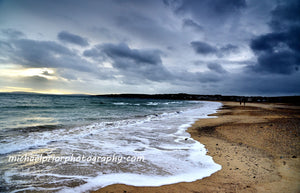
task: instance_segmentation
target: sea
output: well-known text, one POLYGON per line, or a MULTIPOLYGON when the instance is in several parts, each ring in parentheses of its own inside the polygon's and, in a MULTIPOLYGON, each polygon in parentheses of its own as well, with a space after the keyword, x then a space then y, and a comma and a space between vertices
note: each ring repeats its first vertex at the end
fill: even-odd
POLYGON ((137 186, 158 186, 180 182, 191 182, 208 176, 221 169, 220 165, 215 163, 211 157, 206 155, 207 151, 204 145, 194 140, 186 130, 197 120, 203 118, 215 118, 208 115, 216 112, 222 105, 221 103, 201 101, 115 98, 96 96, 51 95, 39 94, 21 94, 1 93, 0 98, 0 192, 86 192, 113 184, 125 184, 137 186))

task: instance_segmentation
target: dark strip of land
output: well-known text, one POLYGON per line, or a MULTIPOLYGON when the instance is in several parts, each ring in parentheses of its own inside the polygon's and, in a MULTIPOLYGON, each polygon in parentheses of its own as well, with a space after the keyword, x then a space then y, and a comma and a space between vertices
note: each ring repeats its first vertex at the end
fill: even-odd
POLYGON ((181 100, 196 100, 217 101, 226 101, 245 102, 262 102, 283 103, 291 103, 295 105, 300 105, 300 96, 279 96, 275 97, 253 96, 240 96, 208 95, 199 95, 193 94, 180 93, 176 94, 120 94, 98 95, 94 95, 97 97, 105 97, 126 98, 130 98, 151 99, 160 99, 181 100))

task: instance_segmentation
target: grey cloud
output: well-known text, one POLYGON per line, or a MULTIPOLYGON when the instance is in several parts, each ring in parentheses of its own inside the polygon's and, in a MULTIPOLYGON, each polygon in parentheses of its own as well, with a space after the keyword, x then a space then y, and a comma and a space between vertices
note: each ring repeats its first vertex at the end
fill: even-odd
POLYGON ((116 40, 117 41, 125 41, 126 38, 123 37, 123 34, 119 34, 112 30, 107 27, 99 26, 100 27, 94 26, 89 29, 98 37, 105 40, 108 39, 110 39, 112 41, 116 40))
POLYGON ((15 29, 9 28, 7 29, 2 29, 1 31, 2 35, 3 35, 9 38, 16 39, 20 38, 25 36, 26 35, 22 32, 15 29))
POLYGON ((139 39, 142 41, 147 41, 152 44, 153 43, 165 45, 166 44, 173 44, 175 39, 179 40, 178 39, 180 38, 176 32, 172 29, 168 28, 168 24, 164 23, 164 21, 160 18, 144 15, 140 13, 136 12, 131 12, 126 14, 120 15, 116 17, 115 25, 122 31, 127 33, 130 37, 134 37, 134 39, 139 39))
POLYGON ((107 44, 99 45, 92 49, 84 52, 84 56, 91 57, 97 59, 104 56, 112 62, 113 67, 117 69, 124 75, 126 79, 135 77, 139 77, 136 79, 141 79, 145 78, 152 81, 161 81, 170 79, 172 76, 170 72, 163 66, 160 56, 160 51, 156 50, 144 50, 132 49, 126 44, 122 43, 120 44, 107 44))
POLYGON ((183 22, 183 27, 186 28, 190 28, 195 30, 199 32, 203 31, 204 29, 203 27, 191 19, 184 19, 183 22))
POLYGON ((45 72, 44 70, 42 74, 48 76, 53 76, 53 74, 50 74, 46 69, 45 72))
POLYGON ((75 81, 73 80, 78 80, 78 76, 74 75, 76 74, 68 71, 61 70, 63 71, 59 71, 58 74, 68 80, 75 81))
MULTIPOLYGON (((222 59, 218 59, 220 58, 214 60, 210 60, 210 63, 217 63, 221 64, 220 63, 228 65, 253 65, 257 62, 253 60, 244 60, 234 61, 230 61, 222 59)), ((193 64, 197 66, 203 65, 207 65, 208 62, 205 60, 197 60, 193 61, 193 64)))
POLYGON ((22 39, 20 40, 14 41, 15 50, 16 54, 16 59, 19 60, 22 65, 24 65, 32 67, 58 67, 58 65, 61 65, 56 61, 60 58, 62 58, 65 56, 73 56, 72 52, 68 49, 67 48, 56 43, 52 41, 39 41, 26 39, 22 39))
POLYGON ((230 54, 235 53, 239 51, 238 46, 232 45, 233 44, 228 44, 224 46, 219 48, 215 46, 213 46, 205 42, 199 41, 194 41, 190 43, 195 52, 199 54, 204 55, 214 54, 219 57, 223 57, 230 54))
POLYGON ((202 18, 207 18, 215 21, 219 20, 219 22, 226 20, 226 18, 237 13, 242 9, 246 7, 246 1, 244 0, 200 0, 202 1, 196 0, 185 0, 179 1, 169 0, 164 0, 164 3, 168 6, 172 7, 176 13, 183 14, 191 14, 192 16, 200 21, 204 19, 202 18))
POLYGON ((228 72, 219 64, 217 63, 210 63, 208 64, 207 65, 207 66, 210 70, 221 74, 226 73, 228 72))
POLYGON ((18 53, 25 58, 32 59, 39 59, 45 56, 50 55, 57 54, 62 55, 66 55, 70 56, 75 55, 69 49, 53 41, 42 41, 27 39, 21 39, 19 40, 13 42, 13 43, 16 47, 18 53))
MULTIPOLYGON (((241 43, 245 43, 245 40, 252 37, 252 28, 249 26, 263 23, 263 19, 260 18, 259 22, 255 21, 255 24, 253 24, 253 18, 255 14, 245 15, 248 14, 248 5, 249 1, 243 0, 171 0, 167 3, 167 7, 174 11, 175 15, 186 18, 192 19, 196 23, 200 25, 203 29, 199 35, 198 34, 199 38, 209 42, 212 42, 217 45, 223 45, 229 43, 236 45, 240 45, 241 43)), ((254 6, 259 7, 251 2, 252 9, 254 6)), ((258 28, 257 32, 261 31, 258 28)), ((260 5, 262 3, 256 3, 260 5)))
POLYGON ((197 82, 204 83, 214 83, 222 81, 224 78, 224 77, 219 75, 219 74, 208 72, 199 73, 201 72, 197 73, 195 73, 195 75, 197 78, 197 82))
POLYGON ((277 6, 272 10, 271 15, 272 13, 272 18, 270 22, 271 23, 269 23, 273 30, 278 31, 283 31, 288 28, 292 25, 299 25, 300 23, 300 1, 298 0, 290 0, 288 1, 279 1, 277 6))
POLYGON ((50 88, 54 88, 58 85, 56 84, 61 84, 61 82, 57 80, 53 79, 48 79, 44 77, 36 75, 34 76, 20 77, 16 78, 15 82, 16 81, 17 81, 24 85, 24 86, 29 87, 33 89, 37 89, 46 90, 50 88))
POLYGON ((0 48, 4 50, 6 50, 13 49, 11 44, 9 42, 0 40, 0 48))
MULTIPOLYGON (((114 73, 109 70, 105 68, 98 68, 97 63, 92 63, 84 59, 84 58, 74 51, 53 41, 40 41, 28 39, 19 39, 11 42, 11 47, 3 51, 0 56, 5 53, 7 53, 3 56, 7 57, 7 61, 5 62, 18 64, 24 67, 39 68, 56 68, 58 75, 69 80, 76 80, 79 78, 76 76, 82 77, 87 76, 95 78, 96 80, 100 79, 101 80, 113 79, 114 73)), ((46 70, 42 73, 47 76, 52 76, 46 70)))
POLYGON ((287 51, 282 51, 274 53, 270 53, 268 52, 260 54, 258 58, 258 62, 255 66, 250 66, 248 67, 256 72, 268 73, 289 74, 294 73, 294 72, 299 70, 300 61, 300 57, 298 53, 298 55, 296 55, 292 52, 285 50, 287 51))
POLYGON ((238 47, 238 46, 230 44, 228 44, 224 46, 219 49, 220 51, 220 52, 224 53, 228 53, 237 52, 239 48, 238 47))
POLYGON ((209 54, 213 54, 217 53, 217 48, 214 47, 207 43, 199 41, 193 41, 192 43, 191 41, 191 46, 192 46, 196 53, 205 55, 209 54))
MULTIPOLYGON (((299 1, 269 0, 195 0, 133 1, 105 0, 101 1, 91 0, 89 2, 65 0, 59 1, 44 1, 26 0, 17 2, 6 1, 0 9, 0 19, 3 26, 11 27, 18 26, 22 20, 28 21, 24 29, 32 38, 41 39, 47 39, 52 41, 24 40, 25 35, 12 30, 1 32, 0 46, 1 52, 0 61, 2 65, 9 64, 18 64, 24 67, 48 67, 55 68, 56 76, 69 80, 67 85, 64 81, 61 88, 72 87, 80 90, 79 82, 86 92, 102 92, 103 87, 108 87, 107 92, 125 92, 127 88, 137 91, 142 92, 144 87, 150 92, 182 92, 186 87, 189 92, 200 93, 204 92, 213 94, 217 92, 231 94, 300 93, 299 64, 299 1), (83 37, 88 37, 92 45, 102 43, 90 49, 85 47, 83 54, 69 48, 74 45, 83 46, 89 44, 81 40, 87 40, 83 37), (94 90, 90 84, 85 84, 87 79, 97 85, 94 90), (66 37, 52 37, 60 32, 60 36, 65 33, 66 37), (243 54, 237 57, 231 57, 239 52, 243 54), (112 67, 106 67, 105 62, 111 63, 112 67), (193 72, 199 70, 208 69, 204 72, 193 72), (250 54, 248 48, 252 50, 255 55, 250 54), (119 42, 125 42, 128 44, 115 44, 119 42), (137 46, 139 50, 127 45, 137 46), (139 49, 144 46, 151 49, 139 49), (192 62, 203 59, 196 64, 192 62), (17 12, 18 7, 23 10, 17 12), (194 50, 198 55, 192 54, 194 50), (140 86, 140 90, 134 89, 140 86)), ((43 77, 52 75, 44 71, 43 77)), ((39 77, 34 77, 32 82, 37 82, 39 77)), ((52 88, 59 88, 54 84, 52 88)))
POLYGON ((244 74, 231 74, 232 78, 225 81, 223 85, 227 88, 225 89, 235 93, 241 93, 245 95, 264 95, 262 96, 271 95, 291 95, 295 94, 300 93, 300 89, 299 72, 287 76, 283 74, 254 74, 248 72, 244 74))
POLYGON ((162 62, 158 50, 144 50, 130 49, 127 44, 122 43, 118 45, 108 44, 106 44, 102 45, 102 50, 104 53, 110 57, 114 57, 131 59, 140 64, 145 63, 145 64, 156 65, 162 62))
POLYGON ((268 33, 270 34, 265 34, 257 37, 251 41, 250 46, 253 51, 257 52, 266 51, 270 52, 274 52, 276 48, 280 48, 280 43, 286 41, 286 34, 282 33, 268 33))
POLYGON ((219 57, 223 57, 228 55, 235 54, 239 52, 239 47, 235 45, 229 44, 226 45, 218 49, 218 51, 217 56, 219 57))
POLYGON ((39 67, 60 68, 64 68, 75 69, 79 71, 88 72, 92 72, 94 71, 90 63, 84 60, 74 52, 67 48, 53 41, 40 41, 28 39, 19 39, 11 42, 6 48, 2 54, 6 54, 2 56, 7 58, 8 61, 22 65, 28 67, 39 67))
POLYGON ((210 65, 210 71, 204 72, 198 72, 194 73, 185 71, 186 72, 176 72, 170 73, 163 65, 160 56, 160 51, 156 50, 144 50, 132 49, 126 44, 122 43, 120 44, 109 44, 97 45, 95 48, 85 51, 84 54, 86 57, 90 57, 96 60, 106 60, 102 58, 109 59, 112 63, 114 68, 118 69, 124 77, 123 76, 123 81, 127 84, 139 84, 145 80, 148 80, 160 82, 169 82, 173 84, 190 84, 190 82, 199 82, 203 83, 218 82, 222 80, 222 76, 220 74, 226 73, 226 70, 219 65, 215 64, 210 65))
POLYGON ((287 44, 291 49, 299 54, 300 52, 300 35, 299 37, 300 31, 300 25, 291 27, 290 28, 288 32, 289 38, 287 40, 287 44))
POLYGON ((191 72, 184 70, 180 71, 178 71, 173 75, 176 77, 175 81, 172 82, 175 86, 176 84, 181 85, 187 85, 191 86, 191 83, 197 83, 196 86, 199 83, 216 83, 221 81, 224 80, 227 75, 226 73, 220 73, 213 70, 206 71, 202 72, 191 72))
MULTIPOLYGON (((197 73, 198 78, 197 83, 199 84, 190 84, 191 89, 189 92, 205 93, 205 91, 212 92, 212 88, 214 94, 219 93, 225 95, 234 95, 232 94, 241 95, 258 95, 267 96, 274 95, 272 96, 285 95, 297 95, 300 93, 300 89, 299 72, 292 74, 288 76, 281 74, 260 74, 247 72, 243 73, 233 73, 223 74, 208 72, 201 73, 197 73)), ((197 81, 193 78, 189 79, 189 83, 197 81)))
POLYGON ((75 2, 71 0, 51 1, 42 1, 27 0, 18 2, 18 5, 28 12, 43 18, 39 20, 51 20, 51 22, 56 22, 56 26, 59 26, 60 31, 66 24, 66 28, 76 25, 75 28, 81 28, 81 31, 89 30, 89 35, 93 35, 95 39, 99 40, 99 36, 105 42, 108 40, 126 41, 134 39, 134 40, 147 41, 151 43, 154 42, 163 44, 167 42, 169 43, 175 41, 172 37, 176 36, 175 30, 168 27, 172 24, 168 21, 169 17, 169 14, 161 1, 153 1, 145 0, 141 2, 139 1, 133 1, 105 0, 103 1, 91 0, 87 3, 81 0, 75 2), (89 29, 97 29, 93 32, 89 29), (109 36, 114 36, 110 38, 109 36))
POLYGON ((28 82, 42 84, 40 83, 45 83, 49 81, 51 81, 46 78, 41 76, 35 75, 37 76, 31 76, 22 78, 23 80, 28 82))
POLYGON ((13 45, 10 43, 9 42, 0 40, 0 51, 1 49, 0 58, 0 62, 3 61, 1 62, 7 63, 9 60, 9 56, 12 52, 13 54, 13 45))
POLYGON ((95 48, 89 49, 84 51, 83 54, 85 57, 89 57, 95 59, 99 59, 97 58, 102 57, 104 56, 101 50, 101 45, 98 45, 94 47, 95 48))
POLYGON ((78 35, 73 34, 66 31, 63 31, 59 33, 57 37, 58 37, 58 39, 64 42, 65 42, 77 45, 82 46, 84 47, 89 45, 88 40, 78 35))
POLYGON ((296 22, 292 16, 299 17, 299 8, 300 2, 290 1, 288 2, 281 2, 284 4, 280 4, 272 11, 272 19, 270 25, 274 31, 270 33, 261 35, 256 37, 251 41, 250 46, 258 58, 258 62, 254 65, 249 65, 248 68, 256 72, 269 73, 286 74, 290 74, 294 73, 299 70, 300 62, 300 22, 296 22), (285 28, 282 28, 278 25, 275 26, 276 21, 280 22, 285 28), (298 8, 293 7, 298 5, 298 8))

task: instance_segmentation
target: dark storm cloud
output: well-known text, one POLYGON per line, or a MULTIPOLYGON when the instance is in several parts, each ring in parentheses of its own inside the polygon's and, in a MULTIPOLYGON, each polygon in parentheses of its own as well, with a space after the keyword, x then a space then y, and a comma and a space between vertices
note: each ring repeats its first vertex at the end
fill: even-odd
POLYGON ((192 46, 196 53, 204 55, 210 54, 214 54, 217 53, 217 48, 207 43, 199 41, 193 41, 192 43, 191 41, 191 46, 192 46))
POLYGON ((271 53, 262 53, 258 58, 258 64, 252 67, 256 72, 279 73, 277 74, 290 74, 294 72, 299 70, 300 60, 300 56, 295 55, 293 52, 287 51, 279 51, 281 52, 271 53))
POLYGON ((141 39, 144 41, 149 40, 147 41, 166 44, 167 43, 173 43, 174 39, 172 38, 180 38, 178 37, 177 37, 173 30, 168 29, 164 23, 160 20, 156 20, 155 17, 147 16, 140 13, 134 12, 130 13, 129 13, 117 16, 116 19, 115 24, 125 32, 130 34, 136 38, 134 39, 141 39))
POLYGON ((253 51, 258 52, 258 53, 262 51, 269 52, 274 52, 276 48, 277 49, 281 49, 279 48, 282 47, 281 43, 286 41, 287 39, 287 37, 285 33, 270 33, 268 34, 267 34, 259 36, 252 40, 250 46, 253 51))
POLYGON ((171 73, 163 66, 160 55, 160 51, 156 50, 145 50, 131 49, 125 42, 120 44, 107 44, 99 45, 92 49, 84 51, 84 56, 93 58, 96 60, 104 57, 112 62, 113 67, 117 69, 124 75, 129 79, 135 77, 138 79, 146 78, 147 80, 156 81, 161 81, 165 80, 172 79, 171 73))
MULTIPOLYGON (((193 75, 196 77, 196 82, 203 83, 216 83, 221 81, 225 78, 221 76, 217 73, 206 72, 200 73, 200 72, 198 73, 194 73, 193 75)), ((188 74, 187 76, 191 76, 192 74, 188 74)))
POLYGON ((238 47, 238 46, 230 44, 228 44, 224 46, 219 49, 220 52, 223 53, 232 53, 237 52, 239 48, 238 47))
POLYGON ((230 54, 238 52, 238 46, 232 45, 233 44, 228 44, 224 46, 219 48, 211 45, 205 42, 199 41, 194 41, 190 43, 195 52, 201 55, 209 55, 214 54, 219 57, 224 57, 222 56, 230 55, 230 54))
POLYGON ((210 70, 221 74, 226 73, 228 72, 219 64, 217 63, 210 63, 208 64, 207 65, 207 66, 210 70))
POLYGON ((203 27, 191 19, 184 19, 183 22, 183 27, 185 28, 189 28, 193 29, 197 31, 203 31, 204 29, 203 27))
POLYGON ((164 0, 164 3, 168 6, 172 7, 175 11, 176 13, 183 14, 190 14, 196 19, 203 20, 204 18, 207 19, 219 20, 219 22, 226 20, 226 18, 233 14, 237 13, 242 9, 246 7, 246 1, 244 0, 200 0, 202 1, 196 0, 184 0, 180 1, 172 0, 164 0))
POLYGON ((9 42, 4 41, 2 48, 4 48, 1 53, 2 57, 6 57, 8 62, 19 64, 25 67, 36 67, 43 68, 41 67, 58 68, 66 68, 75 69, 79 71, 89 72, 93 71, 93 70, 88 62, 84 60, 74 52, 67 48, 53 41, 42 41, 27 39, 19 39, 9 42))
MULTIPOLYGON (((158 0, 152 1, 153 0, 133 1, 105 0, 100 1, 96 0, 89 0, 87 4, 85 1, 81 0, 75 2, 71 0, 50 1, 48 0, 44 1, 26 0, 18 2, 18 5, 23 9, 31 13, 37 17, 41 17, 46 20, 50 20, 52 24, 54 21, 59 30, 68 29, 72 26, 76 29, 81 29, 82 34, 87 28, 89 31, 89 35, 91 35, 91 29, 109 29, 100 36, 104 39, 126 41, 129 39, 162 43, 175 41, 171 38, 177 34, 168 26, 173 26, 173 23, 167 19, 170 19, 169 14, 163 5, 162 1, 158 0), (112 35, 114 37, 107 38, 112 35)), ((75 31, 68 31, 70 32, 75 33, 75 31)), ((95 35, 96 31, 92 34, 95 35)))
POLYGON ((282 2, 272 11, 272 19, 269 25, 273 28, 273 32, 259 36, 253 39, 252 40, 250 46, 251 48, 257 56, 258 63, 254 65, 248 67, 257 72, 270 73, 287 74, 291 74, 299 70, 300 62, 300 23, 298 19, 300 14, 300 3, 295 1, 288 1, 282 2))
POLYGON ((232 13, 230 12, 238 11, 242 8, 245 8, 246 6, 246 1, 244 0, 201 0, 203 1, 195 0, 183 0, 181 5, 177 8, 177 11, 190 11, 195 13, 193 14, 200 14, 198 10, 197 12, 197 8, 204 7, 209 9, 208 11, 212 13, 210 14, 217 14, 224 15, 232 13))
POLYGON ((261 74, 245 73, 243 74, 233 74, 231 79, 226 80, 223 85, 229 88, 226 88, 234 92, 239 92, 245 95, 261 95, 265 96, 270 95, 294 95, 300 93, 300 87, 299 74, 292 74, 288 76, 281 74, 261 74))
POLYGON ((160 54, 161 52, 157 50, 152 50, 132 49, 126 44, 122 43, 120 44, 109 44, 97 45, 95 48, 85 51, 84 54, 87 57, 93 58, 95 60, 106 60, 103 58, 109 59, 112 63, 113 67, 121 72, 121 74, 125 76, 123 79, 127 84, 138 84, 146 80, 144 79, 159 82, 169 82, 173 84, 179 84, 181 85, 190 84, 190 82, 209 83, 218 82, 222 80, 222 74, 226 73, 226 70, 222 68, 222 66, 217 64, 213 64, 209 66, 210 71, 204 72, 198 72, 178 71, 172 73, 165 68, 162 62, 160 54))
POLYGON ((89 44, 87 40, 87 39, 81 37, 81 36, 70 33, 66 31, 63 31, 59 33, 57 37, 58 37, 58 39, 64 42, 65 42, 81 46, 88 46, 89 44))
POLYGON ((112 58, 116 57, 117 58, 123 58, 132 60, 137 64, 157 65, 161 63, 161 59, 158 50, 146 50, 130 49, 127 44, 122 43, 117 45, 111 44, 106 44, 102 45, 102 51, 108 56, 112 58))
POLYGON ((21 39, 19 40, 13 42, 13 43, 16 47, 17 54, 23 58, 26 59, 31 62, 32 65, 34 65, 42 63, 43 58, 47 57, 48 56, 50 57, 56 54, 59 56, 65 55, 66 56, 72 56, 73 54, 69 49, 53 41, 42 41, 27 39, 21 39))
POLYGON ((300 23, 300 1, 298 0, 290 0, 288 1, 279 1, 279 3, 273 11, 272 9, 271 15, 272 13, 272 18, 269 24, 275 31, 283 31, 288 28, 292 25, 299 25, 300 23))
POLYGON ((221 81, 224 80, 224 74, 221 74, 216 72, 212 70, 208 71, 202 72, 191 72, 185 71, 177 72, 175 76, 176 76, 176 79, 175 84, 183 85, 187 85, 200 86, 197 84, 210 83, 216 83, 221 81))
POLYGON ((299 66, 299 26, 300 18, 299 1, 249 0, 149 0, 139 1, 105 0, 101 1, 91 0, 87 3, 83 0, 75 1, 69 0, 39 1, 33 0, 15 1, 7 0, 0 8, 0 22, 3 28, 10 28, 0 31, 0 65, 11 65, 17 68, 54 68, 54 73, 42 72, 41 77, 30 77, 33 83, 41 81, 47 82, 57 88, 54 84, 54 79, 58 82, 69 80, 65 87, 72 87, 80 92, 123 92, 129 87, 134 92, 169 92, 182 92, 187 88, 188 92, 197 93, 245 94, 300 93, 299 66), (85 87, 82 91, 78 83, 85 87), (96 84, 93 89, 90 83, 96 84), (104 86, 110 88, 103 91, 104 86), (120 86, 125 89, 119 91, 120 86))

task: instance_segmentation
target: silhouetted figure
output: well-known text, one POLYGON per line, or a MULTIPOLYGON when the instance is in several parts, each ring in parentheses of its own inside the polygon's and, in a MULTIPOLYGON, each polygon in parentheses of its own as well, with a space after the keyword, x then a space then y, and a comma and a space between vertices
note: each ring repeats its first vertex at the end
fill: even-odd
POLYGON ((242 97, 239 99, 240 105, 242 105, 242 103, 243 103, 245 107, 246 99, 245 97, 242 97))

